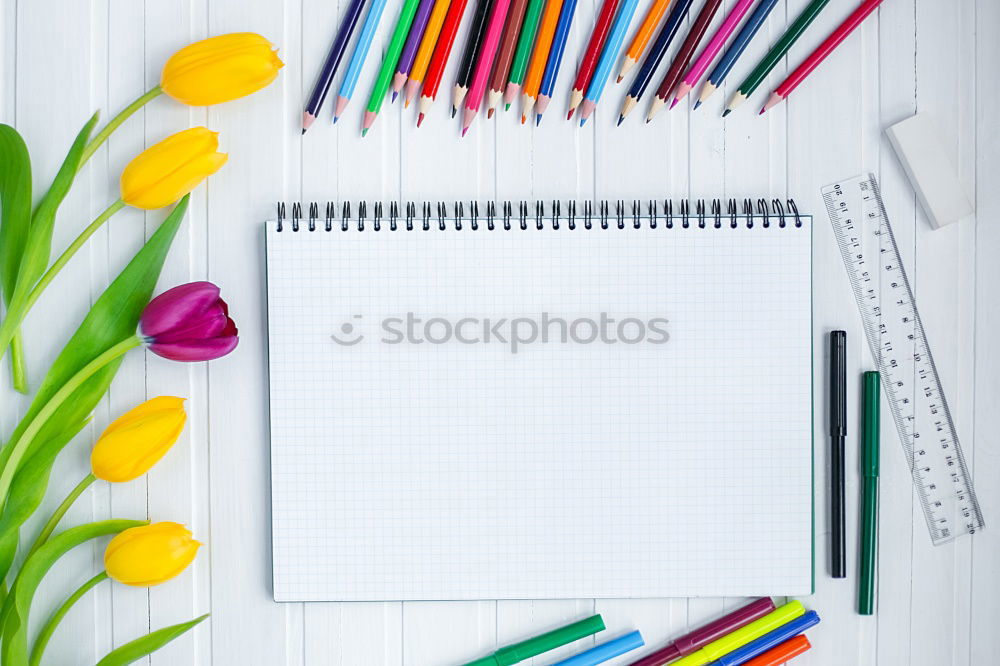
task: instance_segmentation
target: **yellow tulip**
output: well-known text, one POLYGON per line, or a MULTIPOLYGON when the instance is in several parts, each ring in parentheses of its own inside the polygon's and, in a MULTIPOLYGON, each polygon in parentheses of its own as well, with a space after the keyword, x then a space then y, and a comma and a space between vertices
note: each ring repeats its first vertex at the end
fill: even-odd
POLYGON ((134 586, 150 586, 162 583, 178 575, 193 561, 201 544, 192 538, 192 533, 185 526, 172 522, 162 522, 128 529, 113 538, 107 546, 104 557, 105 570, 110 577, 124 584, 134 586))
POLYGON ((218 152, 218 133, 203 127, 195 127, 175 134, 146 149, 132 160, 123 171, 120 181, 121 200, 128 205, 142 209, 156 209, 172 204, 191 191, 203 180, 220 169, 228 159, 227 154, 218 152))
POLYGON ((122 415, 109 425, 95 444, 91 456, 93 476, 109 482, 123 482, 130 481, 144 474, 165 455, 181 434, 186 420, 183 398, 162 396, 145 402, 122 415))
POLYGON ((195 106, 205 106, 233 100, 253 93, 271 83, 284 65, 269 42, 263 37, 254 33, 230 33, 195 42, 177 51, 167 62, 162 70, 160 87, 166 94, 183 103, 195 106))

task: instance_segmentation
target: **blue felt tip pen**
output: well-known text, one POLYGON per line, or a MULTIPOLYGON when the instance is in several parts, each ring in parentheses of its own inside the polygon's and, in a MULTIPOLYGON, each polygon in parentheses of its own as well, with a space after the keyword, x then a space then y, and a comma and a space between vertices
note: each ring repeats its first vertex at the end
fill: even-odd
POLYGON ((746 662, 814 626, 820 622, 820 618, 815 611, 810 611, 747 644, 727 654, 712 662, 708 666, 737 666, 746 662))
POLYGON ((635 631, 618 638, 601 644, 588 650, 558 662, 553 666, 595 666, 625 653, 643 646, 644 641, 639 631, 635 631))

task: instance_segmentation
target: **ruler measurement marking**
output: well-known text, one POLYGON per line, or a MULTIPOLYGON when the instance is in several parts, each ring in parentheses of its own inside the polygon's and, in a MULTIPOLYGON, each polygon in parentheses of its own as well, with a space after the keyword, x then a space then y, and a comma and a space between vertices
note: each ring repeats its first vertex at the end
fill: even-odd
POLYGON ((974 532, 984 524, 980 510, 908 278, 874 176, 838 183, 823 190, 823 197, 862 317, 862 321, 871 351, 882 374, 888 400, 933 542, 938 545, 961 534, 974 532), (865 234, 878 244, 879 266, 871 266, 866 259, 865 234), (853 210, 847 201, 852 194, 858 197, 860 210, 853 210), (932 443, 923 441, 922 432, 929 432, 933 431, 932 443), (923 427, 917 419, 918 413, 924 416, 923 427))

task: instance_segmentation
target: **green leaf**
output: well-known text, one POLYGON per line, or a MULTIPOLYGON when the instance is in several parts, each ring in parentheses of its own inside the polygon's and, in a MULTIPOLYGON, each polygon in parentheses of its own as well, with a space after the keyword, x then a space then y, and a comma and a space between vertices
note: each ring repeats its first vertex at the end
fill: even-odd
POLYGON ((79 167, 84 150, 99 116, 99 112, 94 114, 79 132, 50 187, 37 206, 31 220, 31 232, 24 247, 17 278, 17 291, 27 294, 47 268, 51 254, 51 245, 56 213, 72 185, 79 167))
POLYGON ((34 512, 44 499, 52 466, 57 455, 89 422, 89 417, 40 445, 35 454, 27 459, 13 479, 10 491, 10 500, 4 505, 0 520, 0 580, 4 580, 15 558, 18 542, 19 528, 34 512))
POLYGON ((58 559, 74 547, 94 538, 118 533, 129 528, 146 525, 149 521, 123 520, 106 520, 71 528, 53 537, 29 558, 25 562, 4 605, 3 616, 3 636, 0 648, 0 662, 5 666, 25 666, 28 662, 27 632, 31 606, 35 592, 45 575, 58 559))
POLYGON ((24 141, 14 127, 0 123, 0 283, 5 304, 9 304, 16 282, 22 254, 30 233, 31 217, 31 195, 32 189, 30 157, 24 141))
MULTIPOLYGON (((188 200, 185 196, 126 267, 97 300, 48 372, 28 410, 0 452, 0 468, 6 464, 11 452, 10 443, 18 438, 31 421, 60 387, 97 356, 136 331, 141 314, 151 297, 167 254, 187 208, 188 200)), ((29 448, 22 464, 33 456, 41 442, 50 440, 87 417, 107 390, 121 362, 114 361, 85 382, 41 429, 29 448)))
POLYGON ((206 614, 190 621, 163 628, 127 643, 115 649, 98 662, 95 666, 122 666, 130 664, 159 649, 168 643, 197 625, 210 615, 206 614))

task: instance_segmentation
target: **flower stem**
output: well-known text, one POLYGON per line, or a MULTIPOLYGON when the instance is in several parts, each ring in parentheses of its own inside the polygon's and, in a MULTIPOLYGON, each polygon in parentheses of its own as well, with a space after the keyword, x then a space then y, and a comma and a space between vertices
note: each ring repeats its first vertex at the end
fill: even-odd
POLYGON ((54 512, 45 525, 32 546, 27 556, 28 558, 33 554, 46 542, 61 520, 69 508, 73 505, 76 500, 90 485, 96 481, 96 477, 91 473, 82 479, 80 483, 72 490, 54 512))
POLYGON ((52 396, 30 422, 18 438, 7 445, 10 449, 10 454, 0 474, 0 501, 6 503, 12 480, 32 441, 48 420, 71 395, 86 381, 104 367, 130 350, 141 345, 141 340, 137 335, 133 334, 117 343, 95 358, 77 372, 60 388, 52 396))
POLYGON ((13 389, 23 394, 27 394, 28 390, 26 364, 24 355, 22 333, 18 328, 15 333, 11 341, 10 348, 10 365, 13 389))
POLYGON ((62 605, 56 610, 43 627, 37 637, 30 656, 29 666, 38 666, 41 662, 44 651, 48 643, 59 624, 75 603, 91 589, 108 578, 108 574, 103 571, 86 582, 70 595, 62 605))
POLYGON ((83 245, 112 215, 124 206, 124 202, 119 199, 113 203, 106 209, 87 227, 81 233, 48 269, 28 292, 16 289, 5 317, 0 327, 0 350, 5 350, 10 346, 26 316, 43 291, 83 245))
POLYGON ((158 84, 148 91, 136 99, 107 123, 86 146, 82 154, 78 170, 83 166, 96 151, 120 125, 144 105, 164 92, 158 84))

